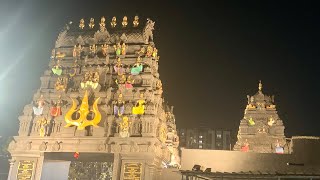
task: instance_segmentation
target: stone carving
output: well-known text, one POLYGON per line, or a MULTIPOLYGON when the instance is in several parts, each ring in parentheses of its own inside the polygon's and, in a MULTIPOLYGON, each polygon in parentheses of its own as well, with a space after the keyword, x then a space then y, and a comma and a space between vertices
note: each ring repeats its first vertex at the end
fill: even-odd
POLYGON ((142 48, 138 51, 136 51, 136 54, 139 56, 144 56, 145 52, 146 52, 146 48, 144 47, 140 47, 142 48))
POLYGON ((91 57, 94 57, 96 54, 97 49, 97 45, 94 44, 89 46, 90 52, 91 57))
POLYGON ((106 30, 105 25, 105 17, 103 17, 105 16, 101 17, 101 20, 99 24, 100 26, 100 32, 104 32, 106 30))
POLYGON ((80 29, 83 29, 85 27, 85 23, 83 17, 80 21, 79 26, 80 29))
POLYGON ((110 36, 109 32, 105 29, 103 31, 99 30, 101 31, 97 31, 94 35, 94 39, 95 38, 97 42, 108 42, 110 38, 110 36))
POLYGON ((245 151, 242 147, 246 142, 250 142, 250 151, 254 152, 265 153, 274 153, 270 147, 270 146, 277 138, 281 143, 285 142, 284 129, 283 123, 279 118, 273 101, 274 97, 266 96, 262 91, 262 82, 259 80, 258 91, 255 95, 251 96, 247 95, 247 105, 245 110, 244 117, 241 121, 238 133, 238 140, 234 146, 234 150, 238 150, 245 151))
POLYGON ((126 43, 128 39, 128 38, 125 33, 122 33, 121 37, 120 35, 120 39, 121 41, 126 43))
POLYGON ((15 150, 17 146, 17 144, 15 140, 13 140, 9 143, 8 148, 8 150, 11 151, 15 150))
POLYGON ((130 121, 129 123, 129 120, 127 116, 126 116, 122 118, 122 122, 119 123, 120 129, 119 133, 121 138, 122 136, 123 138, 128 137, 130 136, 129 131, 129 127, 131 123, 130 121))
POLYGON ((94 18, 90 18, 90 23, 88 25, 90 29, 94 28, 95 24, 94 23, 94 18))
POLYGON ((153 49, 155 49, 149 44, 147 47, 147 48, 146 52, 145 57, 149 57, 148 58, 152 57, 153 53, 153 49))
POLYGON ((81 35, 79 35, 76 41, 79 45, 82 45, 80 47, 84 45, 85 45, 85 43, 81 35))
POLYGON ((149 142, 148 148, 148 152, 154 152, 156 148, 155 144, 153 142, 149 142))
POLYGON ((166 141, 167 137, 167 128, 165 126, 161 126, 159 129, 159 133, 158 131, 159 135, 158 136, 160 141, 164 143, 166 141))
POLYGON ((139 17, 137 16, 135 16, 133 22, 133 26, 136 27, 139 25, 139 17))
POLYGON ((66 91, 67 86, 68 82, 68 78, 66 77, 58 77, 56 83, 55 82, 55 87, 56 91, 62 91, 62 92, 66 91))
POLYGON ((128 25, 128 21, 127 16, 124 16, 123 19, 122 23, 122 27, 126 27, 128 25))
POLYGON ((121 46, 120 42, 117 43, 117 44, 113 46, 114 48, 115 53, 117 57, 121 56, 122 57, 126 55, 126 53, 127 45, 123 42, 121 46))
POLYGON ((57 60, 56 65, 51 69, 53 74, 58 75, 56 76, 60 76, 62 73, 62 65, 61 67, 60 62, 61 61, 57 60))
POLYGON ((275 122, 274 118, 272 117, 271 116, 268 120, 268 123, 266 123, 270 126, 272 126, 275 122))
POLYGON ((136 142, 132 142, 130 148, 130 152, 139 152, 139 146, 136 142))
POLYGON ((46 151, 47 149, 47 142, 43 141, 39 147, 39 150, 42 151, 46 151))
POLYGON ((101 51, 104 56, 107 56, 108 54, 109 45, 105 44, 103 45, 101 45, 101 51))
POLYGON ((144 94, 142 93, 140 93, 140 98, 137 102, 136 100, 135 106, 132 109, 132 114, 135 115, 143 115, 145 111, 145 107, 146 103, 145 101, 144 94))
POLYGON ((65 44, 66 40, 67 30, 66 29, 64 30, 59 34, 55 44, 55 48, 57 48, 64 45, 62 44, 65 44))
POLYGON ((50 115, 53 117, 57 117, 62 115, 62 107, 66 105, 67 103, 67 101, 63 100, 60 94, 58 97, 59 98, 55 100, 51 100, 50 115))
POLYGON ((26 147, 25 147, 27 150, 31 150, 32 146, 32 141, 29 141, 26 143, 26 147))
POLYGON ((118 95, 118 99, 117 100, 112 102, 113 106, 113 110, 115 117, 120 117, 124 114, 125 102, 123 99, 123 95, 121 93, 118 95))
POLYGON ((141 58, 139 55, 138 57, 135 64, 133 65, 130 72, 131 72, 131 75, 139 75, 143 70, 143 64, 141 62, 141 58))
POLYGON ((98 151, 105 151, 106 149, 106 144, 104 142, 100 142, 97 148, 98 151))
POLYGON ((62 145, 59 145, 63 142, 59 142, 57 141, 53 144, 52 149, 52 151, 59 151, 61 147, 60 146, 62 145))
POLYGON ((112 28, 116 27, 117 23, 116 22, 116 17, 114 16, 111 21, 111 23, 110 23, 112 28))
POLYGON ((121 152, 121 145, 119 143, 115 142, 111 147, 112 152, 115 153, 121 152))
POLYGON ((47 104, 47 101, 45 101, 44 96, 41 94, 39 98, 35 103, 35 106, 34 104, 33 109, 34 115, 38 116, 42 115, 43 111, 44 105, 47 104))
POLYGON ((50 120, 49 122, 45 117, 42 117, 37 120, 37 121, 39 128, 39 133, 40 137, 43 137, 48 135, 49 133, 50 120))
POLYGON ((154 26, 155 22, 154 22, 148 18, 147 21, 147 22, 143 30, 143 37, 146 45, 147 44, 148 44, 150 39, 152 42, 153 40, 153 34, 154 26))

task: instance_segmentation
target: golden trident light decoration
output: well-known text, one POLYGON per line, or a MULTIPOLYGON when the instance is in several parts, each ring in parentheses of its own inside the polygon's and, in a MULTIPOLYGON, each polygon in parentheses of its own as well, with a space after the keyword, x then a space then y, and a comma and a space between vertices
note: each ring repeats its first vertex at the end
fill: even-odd
POLYGON ((70 110, 66 113, 65 118, 65 120, 67 124, 65 127, 69 127, 73 125, 78 127, 78 130, 82 130, 86 127, 89 126, 93 126, 97 127, 99 125, 97 125, 101 120, 101 114, 98 109, 97 103, 98 103, 99 98, 96 99, 93 104, 93 110, 89 110, 88 96, 87 91, 86 91, 80 106, 79 110, 77 110, 77 105, 74 99, 72 99, 73 103, 73 104, 70 110), (92 120, 88 120, 87 117, 90 112, 94 113, 94 117, 92 120), (72 115, 75 113, 78 113, 77 119, 72 119, 72 115))

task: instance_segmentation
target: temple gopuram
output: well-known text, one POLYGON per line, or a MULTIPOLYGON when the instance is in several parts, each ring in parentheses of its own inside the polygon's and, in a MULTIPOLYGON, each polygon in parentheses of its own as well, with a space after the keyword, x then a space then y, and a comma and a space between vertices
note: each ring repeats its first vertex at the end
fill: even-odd
POLYGON ((206 179, 210 180, 223 179, 236 179, 240 180, 257 179, 280 180, 295 179, 299 180, 304 179, 320 179, 320 159, 318 155, 320 151, 320 137, 310 136, 293 136, 289 138, 284 136, 284 127, 283 122, 278 115, 275 103, 274 96, 269 96, 263 93, 262 88, 262 82, 260 81, 258 87, 258 92, 251 96, 247 94, 247 104, 245 109, 243 118, 241 119, 236 143, 232 151, 228 150, 192 149, 181 148, 181 179, 206 179))
POLYGON ((178 149, 179 139, 177 135, 173 106, 169 106, 162 95, 162 83, 158 72, 159 60, 158 50, 153 41, 153 34, 155 22, 150 19, 142 20, 137 16, 131 18, 124 15, 120 20, 115 17, 107 19, 103 17, 96 22, 94 18, 86 19, 81 19, 79 23, 68 23, 60 33, 53 48, 48 68, 40 79, 41 85, 34 95, 32 103, 25 105, 23 112, 19 117, 20 126, 18 134, 10 144, 8 149, 11 154, 9 180, 20 179, 69 179, 76 180, 80 179, 123 180, 149 180, 158 179, 164 166, 179 167, 179 160, 178 149))
POLYGON ((238 139, 234 147, 234 150, 242 151, 246 152, 271 153, 288 153, 288 147, 284 133, 285 128, 282 121, 279 117, 277 112, 275 103, 274 96, 268 96, 262 93, 262 84, 260 80, 258 88, 258 92, 252 96, 247 95, 248 101, 244 114, 244 116, 240 123, 239 129, 237 137, 238 139))

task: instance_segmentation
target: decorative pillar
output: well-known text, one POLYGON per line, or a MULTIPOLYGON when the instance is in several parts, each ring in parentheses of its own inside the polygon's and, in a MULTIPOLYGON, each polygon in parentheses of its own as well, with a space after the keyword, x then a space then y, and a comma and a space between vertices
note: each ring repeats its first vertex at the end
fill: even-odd
POLYGON ((50 76, 42 76, 41 78, 40 76, 41 84, 41 89, 46 89, 50 86, 49 85, 50 80, 49 82, 50 76))
POLYGON ((121 165, 120 160, 121 162, 120 158, 120 154, 118 153, 114 153, 113 169, 112 176, 112 180, 116 180, 120 179, 120 171, 121 165))
POLYGON ((40 153, 40 157, 38 158, 36 167, 35 172, 35 180, 40 180, 41 178, 42 169, 44 160, 44 153, 42 153, 44 152, 40 153))
POLYGON ((24 116, 19 116, 19 118, 18 118, 20 122, 18 134, 20 135, 18 136, 28 136, 29 134, 29 130, 32 120, 32 116, 30 115, 22 115, 24 116))
POLYGON ((40 117, 38 116, 37 116, 32 120, 31 119, 30 123, 32 127, 30 134, 30 136, 40 136, 39 131, 40 126, 38 122, 38 121, 40 117))
POLYGON ((9 160, 9 164, 10 166, 8 176, 8 180, 11 180, 12 172, 13 167, 16 161, 16 160, 12 158, 12 159, 9 160))

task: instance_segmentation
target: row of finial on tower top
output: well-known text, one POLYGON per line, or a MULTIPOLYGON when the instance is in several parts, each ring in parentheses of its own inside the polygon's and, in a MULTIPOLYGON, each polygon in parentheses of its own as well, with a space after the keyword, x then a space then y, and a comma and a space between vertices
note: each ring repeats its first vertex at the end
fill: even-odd
POLYGON ((259 86, 258 87, 259 91, 262 91, 262 83, 260 79, 259 82, 259 86))
MULTIPOLYGON (((100 25, 100 29, 105 29, 106 24, 105 23, 105 18, 106 17, 102 16, 99 25, 100 25)), ((117 19, 114 15, 114 17, 112 17, 110 24, 112 28, 115 28, 117 25, 117 19)), ((128 19, 127 16, 124 16, 121 23, 123 28, 127 27, 128 23, 128 19)), ((137 16, 135 16, 133 20, 133 27, 137 27, 139 24, 139 17, 137 16)), ((94 18, 90 18, 89 24, 88 25, 90 29, 94 28, 95 25, 94 18)), ((79 27, 80 29, 84 29, 85 25, 85 21, 83 18, 80 20, 79 27)))

